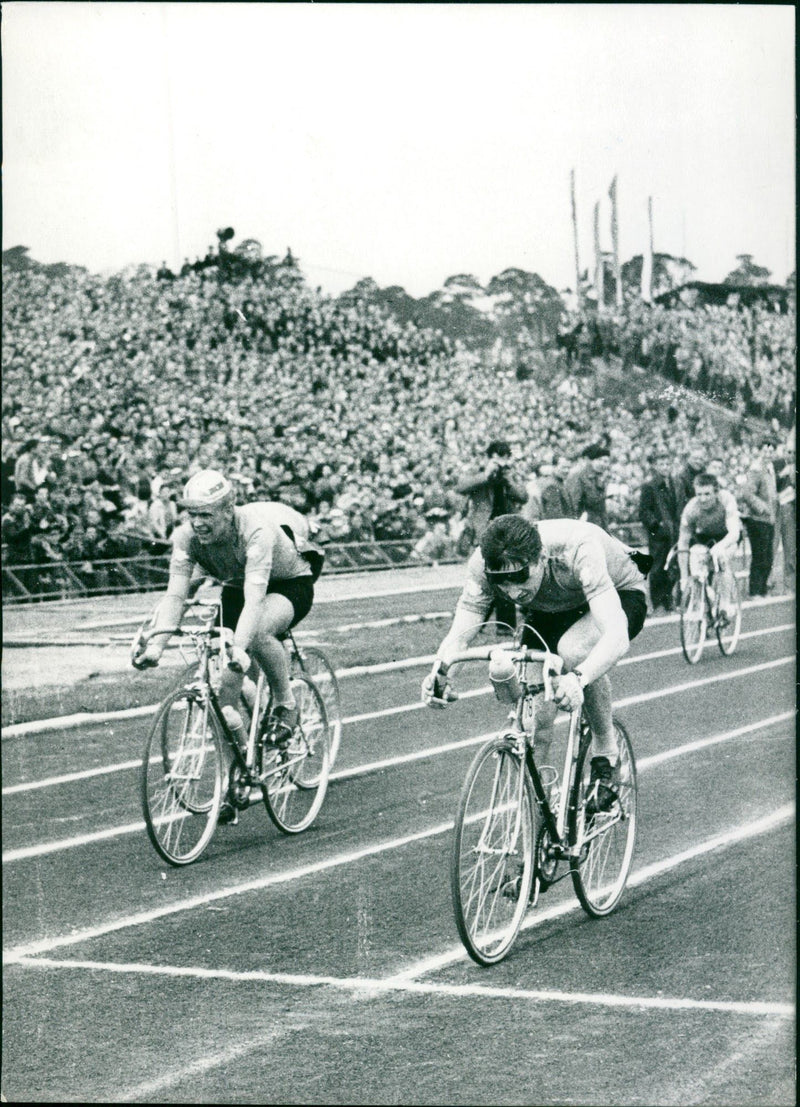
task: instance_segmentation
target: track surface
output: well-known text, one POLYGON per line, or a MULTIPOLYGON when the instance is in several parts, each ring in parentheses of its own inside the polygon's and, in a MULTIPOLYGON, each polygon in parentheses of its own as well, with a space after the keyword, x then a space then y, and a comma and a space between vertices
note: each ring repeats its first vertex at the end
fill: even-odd
MULTIPOLYGON (((458 941, 450 903, 448 865, 452 822, 462 781, 480 738, 503 725, 503 709, 492 699, 480 664, 458 680, 464 696, 445 713, 423 709, 416 702, 424 665, 404 667, 343 679, 344 738, 328 796, 315 826, 299 837, 283 838, 256 804, 234 826, 219 828, 205 859, 183 871, 165 868, 148 845, 138 805, 136 767, 148 720, 126 719, 3 740, 4 970, 3 1094, 10 1101, 386 1104, 794 1104, 794 651, 794 601, 783 602, 746 606, 739 650, 726 660, 711 642, 698 666, 685 665, 674 619, 649 622, 614 677, 617 710, 632 735, 640 770, 640 826, 634 874, 619 910, 606 920, 592 921, 581 912, 567 879, 543 896, 507 961, 489 970, 472 964, 458 941)), ((316 608, 308 624, 335 655, 342 624, 451 608, 454 592, 369 597, 369 581, 361 598, 316 608)), ((429 655, 446 624, 410 623, 386 662, 429 655)), ((383 630, 360 629, 350 634, 380 638, 383 630)))

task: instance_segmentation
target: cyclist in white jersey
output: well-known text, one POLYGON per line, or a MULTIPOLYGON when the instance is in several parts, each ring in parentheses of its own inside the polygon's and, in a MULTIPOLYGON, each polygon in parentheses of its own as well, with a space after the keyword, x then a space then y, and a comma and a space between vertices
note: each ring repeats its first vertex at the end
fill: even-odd
MULTIPOLYGON (((562 656, 566 670, 555 691, 555 705, 575 710, 584 702, 593 737, 592 777, 612 793, 617 780, 618 750, 613 726, 611 686, 608 674, 643 627, 647 609, 645 576, 650 558, 633 551, 595 524, 571 519, 543 520, 532 526, 521 515, 505 515, 493 520, 468 562, 468 577, 456 606, 453 624, 438 649, 433 669, 423 683, 423 700, 432 706, 442 707, 456 697, 448 683, 450 659, 469 645, 485 619, 497 590, 512 599, 522 611, 523 621, 537 630, 551 650, 562 656)), ((547 749, 551 741, 556 706, 543 704, 538 714, 538 741, 547 749)), ((522 643, 541 648, 541 642, 526 630, 522 643)))
POLYGON ((719 588, 723 614, 729 619, 735 618, 735 606, 732 599, 737 585, 730 562, 741 534, 741 520, 736 500, 732 493, 720 487, 717 475, 707 472, 696 475, 694 482, 695 496, 687 502, 681 515, 677 550, 681 590, 685 592, 691 575, 699 575, 705 571, 706 550, 709 550, 717 565, 716 579, 719 588))
MULTIPOLYGON (((257 502, 235 507, 233 488, 225 476, 216 470, 201 470, 187 481, 182 502, 189 517, 172 534, 173 547, 167 592, 158 609, 154 629, 180 625, 195 566, 222 582, 222 624, 234 631, 232 664, 226 671, 220 697, 228 706, 237 704, 242 686, 242 651, 250 653, 265 672, 272 692, 273 710, 267 725, 267 739, 278 745, 286 744, 298 722, 298 712, 291 686, 288 662, 280 636, 304 618, 313 604, 314 582, 321 569, 322 554, 308 542, 308 525, 303 516, 286 505, 275 502, 257 502)), ((153 638, 134 663, 138 669, 157 665, 166 644, 165 635, 153 638)))

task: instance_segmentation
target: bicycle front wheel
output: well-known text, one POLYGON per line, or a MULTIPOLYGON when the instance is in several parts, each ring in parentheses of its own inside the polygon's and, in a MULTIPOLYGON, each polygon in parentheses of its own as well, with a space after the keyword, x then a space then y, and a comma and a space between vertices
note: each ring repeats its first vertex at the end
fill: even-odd
POLYGON ((325 706, 330 736, 330 767, 332 768, 338 752, 342 730, 342 717, 339 684, 334 670, 323 650, 315 646, 305 646, 299 649, 300 660, 295 659, 293 675, 304 674, 312 679, 323 700, 325 706))
POLYGON ((624 890, 633 860, 637 821, 637 778, 635 760, 630 739, 623 725, 615 718, 614 725, 619 750, 618 795, 608 810, 592 810, 590 785, 591 739, 582 743, 577 762, 569 813, 569 845, 578 853, 569 861, 574 889, 584 910, 593 917, 603 917, 615 909, 624 890))
POLYGON ((473 760, 464 783, 456 816, 451 861, 451 886, 454 912, 459 935, 470 956, 481 965, 492 965, 505 957, 513 945, 527 909, 533 876, 536 808, 531 779, 510 738, 498 737, 484 745, 473 760))
POLYGON ((299 726, 285 750, 264 749, 262 769, 265 778, 262 784, 262 795, 269 816, 277 828, 285 834, 296 834, 306 829, 315 819, 323 803, 327 788, 330 768, 329 731, 324 703, 312 680, 304 676, 295 676, 291 681, 300 716, 299 726))
POLYGON ((682 600, 680 615, 680 628, 681 644, 684 656, 689 664, 695 664, 700 660, 706 639, 707 625, 705 598, 705 589, 702 581, 693 578, 687 591, 682 600))
POLYGON ((734 583, 732 591, 730 606, 734 613, 732 618, 727 617, 722 614, 719 595, 717 599, 716 609, 715 628, 719 649, 724 656, 730 656, 735 650, 740 637, 742 613, 741 608, 741 600, 739 594, 738 583, 734 583))
POLYGON ((146 828, 152 844, 160 856, 171 865, 180 866, 193 862, 202 854, 213 836, 222 800, 223 766, 220 725, 213 711, 196 690, 181 688, 172 692, 161 705, 146 740, 141 773, 141 798, 146 828))

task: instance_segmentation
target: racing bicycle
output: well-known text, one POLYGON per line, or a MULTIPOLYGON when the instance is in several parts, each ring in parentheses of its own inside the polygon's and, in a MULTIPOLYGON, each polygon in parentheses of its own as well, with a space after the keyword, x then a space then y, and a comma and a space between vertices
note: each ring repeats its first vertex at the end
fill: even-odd
POLYGON ((220 625, 219 605, 194 603, 192 610, 201 612, 198 624, 154 630, 152 617, 135 636, 131 654, 137 657, 156 634, 181 638, 187 670, 161 703, 147 736, 140 775, 141 801, 149 839, 160 856, 171 865, 182 866, 197 860, 208 847, 216 828, 224 800, 238 811, 251 805, 251 791, 260 793, 271 821, 285 834, 297 834, 311 826, 324 801, 330 772, 332 746, 342 733, 336 678, 322 650, 300 650, 290 634, 286 643, 292 654, 292 688, 299 710, 299 726, 285 750, 264 741, 265 724, 270 708, 269 686, 264 673, 259 674, 253 702, 248 706, 243 697, 240 707, 250 718, 246 746, 242 748, 228 725, 218 697, 222 671, 231 660, 230 632, 220 625), (332 704, 333 722, 327 713, 326 698, 332 704), (184 652, 187 641, 193 657, 184 652))
POLYGON ((718 561, 708 548, 696 543, 690 550, 690 574, 687 587, 682 595, 680 613, 680 635, 683 654, 689 664, 695 664, 700 660, 710 628, 715 633, 720 651, 724 656, 730 656, 735 651, 740 637, 742 613, 738 584, 731 573, 732 585, 725 590, 730 593, 727 605, 723 604, 720 584, 721 578, 718 561))
POLYGON ((468 648, 453 658, 453 663, 489 659, 496 649, 509 653, 519 690, 505 729, 481 746, 466 774, 457 811, 450 863, 452 900, 459 935, 470 956, 482 966, 497 963, 510 952, 529 907, 535 907, 542 893, 569 874, 580 905, 593 918, 611 914, 622 897, 632 864, 637 828, 637 772, 631 741, 623 723, 613 719, 619 750, 618 783, 610 801, 591 780, 591 732, 582 708, 570 713, 567 745, 561 777, 554 766, 538 764, 536 746, 537 705, 552 697, 553 680, 561 672, 561 658, 548 651, 518 645, 514 643, 468 648))

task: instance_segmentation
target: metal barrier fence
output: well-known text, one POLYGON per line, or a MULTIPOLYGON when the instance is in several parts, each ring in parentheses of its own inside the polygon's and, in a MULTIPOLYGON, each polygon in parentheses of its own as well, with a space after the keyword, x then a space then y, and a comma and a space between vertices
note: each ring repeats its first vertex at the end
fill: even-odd
MULTIPOLYGON (((155 555, 143 553, 136 556, 114 560, 66 561, 2 566, 2 599, 4 604, 17 604, 59 599, 164 590, 168 581, 169 553, 155 555)), ((380 570, 438 563, 456 563, 465 559, 456 554, 436 559, 412 555, 416 539, 391 541, 333 544, 325 546, 325 574, 336 574, 380 570)), ((614 533, 632 545, 641 546, 643 537, 639 524, 625 524, 614 529, 614 533)))

